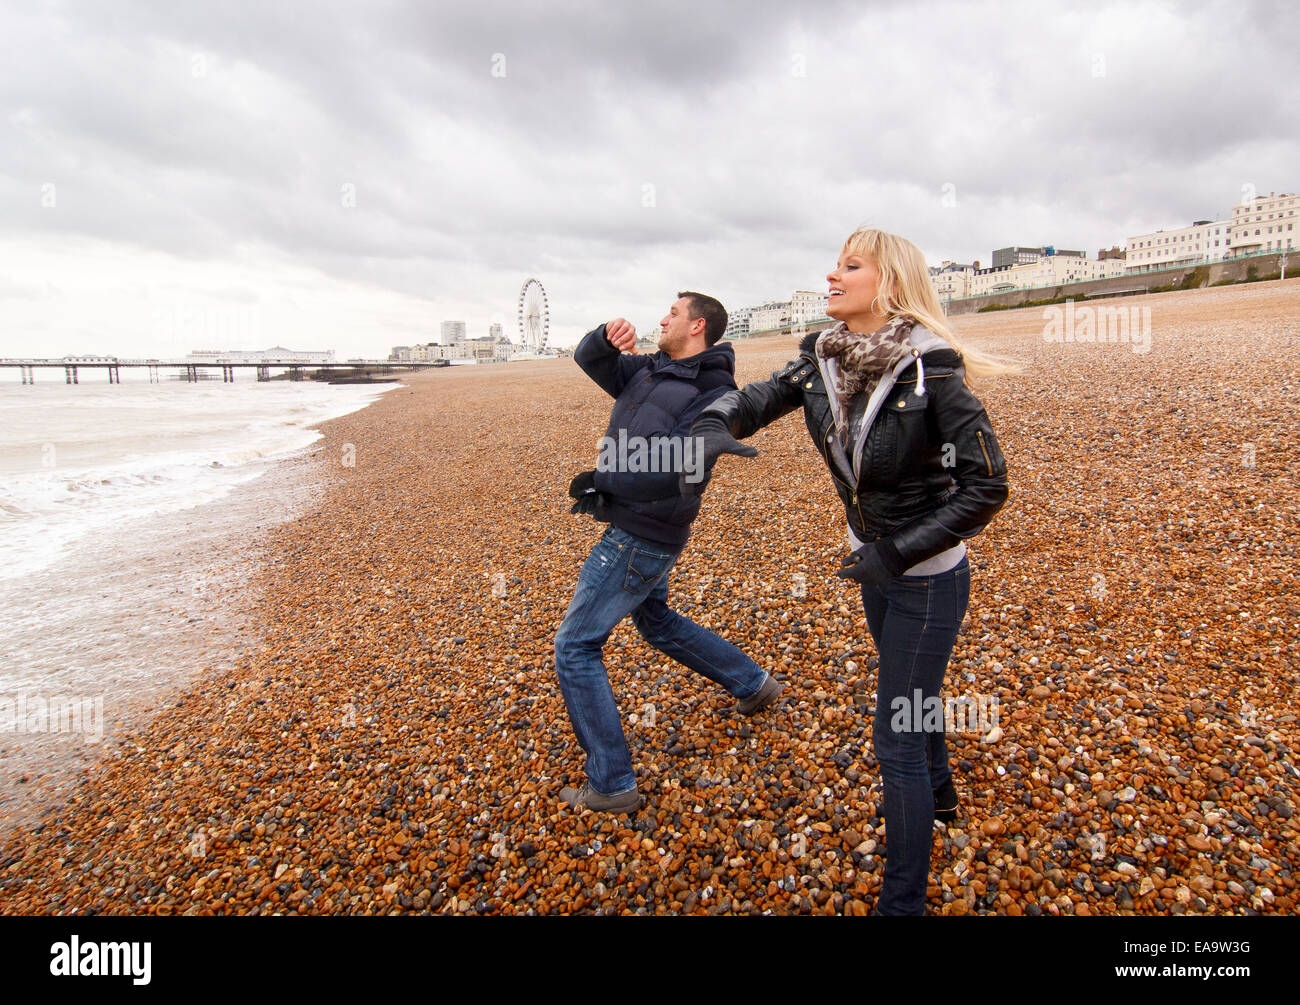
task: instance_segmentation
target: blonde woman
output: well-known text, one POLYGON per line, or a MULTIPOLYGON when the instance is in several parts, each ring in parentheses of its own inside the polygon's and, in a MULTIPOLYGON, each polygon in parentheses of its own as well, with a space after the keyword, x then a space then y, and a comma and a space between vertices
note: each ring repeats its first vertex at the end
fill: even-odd
POLYGON ((903 238, 874 229, 860 229, 848 238, 830 274, 828 316, 838 323, 801 341, 799 356, 765 380, 725 394, 695 421, 690 433, 703 439, 706 470, 725 452, 754 457, 757 451, 737 442, 802 405, 805 422, 846 510, 850 554, 837 574, 860 584, 867 623, 880 657, 873 742, 884 785, 886 861, 878 914, 924 914, 934 818, 954 819, 957 805, 943 729, 932 714, 969 598, 970 578, 965 541, 981 532, 1005 502, 1008 493, 1005 462, 983 406, 968 385, 968 378, 1015 370, 1013 366, 959 344, 946 325, 920 249, 903 238))

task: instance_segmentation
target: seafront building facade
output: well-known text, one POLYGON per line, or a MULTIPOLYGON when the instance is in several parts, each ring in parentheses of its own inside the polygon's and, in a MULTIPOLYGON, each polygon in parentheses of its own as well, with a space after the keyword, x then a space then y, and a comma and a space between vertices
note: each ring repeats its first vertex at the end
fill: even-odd
POLYGON ((1017 246, 993 250, 990 268, 995 269, 1037 262, 1040 258, 1058 255, 1071 257, 1084 258, 1083 251, 1057 250, 1052 246, 1030 247, 1017 246))
POLYGON ((1196 221, 1187 227, 1128 237, 1128 272, 1135 273, 1187 265, 1198 265, 1258 254, 1300 249, 1300 193, 1270 193, 1266 196, 1256 196, 1235 204, 1229 219, 1196 221))
POLYGON ((1258 196, 1251 200, 1240 203, 1234 207, 1231 225, 1231 242, 1234 253, 1238 255, 1275 251, 1287 251, 1300 248, 1300 235, 1297 231, 1297 224, 1300 220, 1300 193, 1271 193, 1267 196, 1258 196))
POLYGON ((520 347, 510 342, 503 334, 503 326, 499 323, 491 323, 488 335, 472 338, 465 338, 466 323, 462 321, 443 322, 440 329, 444 334, 443 341, 392 347, 388 359, 393 362, 423 362, 471 360, 478 362, 500 362, 509 360, 520 351, 520 347), (455 341, 446 341, 449 336, 455 341))
MULTIPOLYGON (((1097 258, 1087 258, 1083 251, 1058 249, 1053 246, 1009 246, 993 250, 989 267, 981 268, 979 260, 969 264, 947 261, 928 269, 935 292, 942 304, 967 298, 1027 289, 1041 289, 1189 265, 1207 264, 1245 256, 1300 249, 1300 193, 1271 193, 1246 199, 1234 207, 1230 218, 1198 220, 1188 226, 1127 237, 1125 245, 1099 250, 1097 258)), ((726 337, 732 338, 819 320, 825 316, 826 295, 800 289, 789 302, 773 302, 731 311, 726 337)))
POLYGON ((747 336, 751 330, 750 322, 756 307, 751 306, 728 310, 728 325, 723 337, 732 338, 747 336))
POLYGON ((825 318, 829 294, 805 290, 796 290, 789 301, 771 301, 761 304, 737 308, 728 312, 728 326, 725 333, 726 338, 746 337, 750 334, 782 328, 791 325, 799 326, 815 323, 825 318))
POLYGON ((1218 261, 1230 256, 1231 244, 1231 220, 1200 220, 1186 227, 1127 237, 1127 273, 1137 273, 1184 264, 1195 264, 1218 261))
POLYGON ((972 277, 979 267, 979 263, 965 264, 946 260, 939 266, 930 268, 931 281, 941 302, 963 298, 969 295, 969 287, 972 277))
POLYGON ((790 317, 792 322, 796 324, 806 324, 826 317, 826 311, 829 296, 828 292, 821 292, 800 290, 794 292, 790 302, 790 317))
POLYGON ((964 273, 964 284, 960 280, 962 273, 930 270, 941 300, 1044 287, 1104 278, 1125 273, 1125 261, 1121 258, 1106 258, 1090 259, 1076 251, 1057 251, 1049 247, 1039 250, 1038 256, 1030 259, 1023 248, 1013 249, 1019 253, 1014 264, 995 265, 985 269, 973 268, 964 273), (964 285, 965 293, 959 291, 964 285))
POLYGON ((773 302, 754 308, 750 321, 750 332, 760 332, 780 328, 791 323, 791 306, 789 302, 773 302))

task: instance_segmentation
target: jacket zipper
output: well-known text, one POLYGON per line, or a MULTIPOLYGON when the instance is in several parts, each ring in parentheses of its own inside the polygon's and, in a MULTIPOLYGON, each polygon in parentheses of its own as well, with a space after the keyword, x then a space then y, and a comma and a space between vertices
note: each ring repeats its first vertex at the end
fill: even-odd
POLYGON ((850 485, 837 476, 833 459, 829 451, 828 442, 835 425, 832 421, 823 440, 823 454, 827 461, 832 478, 838 483, 849 489, 851 494, 851 501, 857 511, 862 529, 866 531, 865 519, 861 513, 856 490, 850 485))
POLYGON ((986 463, 987 473, 988 477, 993 477, 993 472, 989 456, 987 451, 981 430, 976 430, 976 434, 986 463))

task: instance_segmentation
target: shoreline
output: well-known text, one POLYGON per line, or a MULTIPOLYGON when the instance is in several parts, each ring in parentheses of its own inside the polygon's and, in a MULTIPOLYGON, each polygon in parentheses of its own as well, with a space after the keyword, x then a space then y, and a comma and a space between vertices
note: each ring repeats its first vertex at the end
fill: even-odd
MULTIPOLYGON (((417 374, 364 409, 322 424, 317 460, 334 465, 318 507, 271 530, 267 562, 256 573, 260 643, 228 670, 196 680, 36 830, 0 842, 0 913, 260 914, 275 913, 865 913, 878 895, 885 835, 871 737, 875 657, 857 598, 832 574, 843 551, 843 515, 797 415, 756 434, 757 460, 723 459, 669 587, 674 608, 734 641, 788 683, 781 706, 751 721, 729 716, 730 697, 647 647, 625 621, 605 650, 646 807, 634 817, 568 813, 557 792, 581 777, 581 761, 551 669, 553 637, 600 525, 567 512, 572 473, 591 467, 611 402, 566 359, 417 374)), ((1300 387, 1299 290, 1162 294, 1149 354, 1121 345, 1045 343, 1041 315, 961 318, 958 335, 1029 361, 1025 376, 992 381, 981 392, 1012 469, 1012 496, 1000 518, 971 543, 972 597, 944 693, 999 701, 1000 735, 949 734, 962 819, 936 836, 928 911, 938 914, 1291 914, 1300 904, 1295 817, 1297 552, 1294 411, 1288 398, 1258 388, 1259 354, 1283 387, 1300 387)), ((739 382, 765 378, 795 351, 782 341, 737 348, 739 382)))
MULTIPOLYGON (((87 548, 21 581, 37 595, 54 594, 53 584, 78 599, 76 616, 114 610, 122 594, 143 595, 121 631, 104 635, 94 647, 68 649, 66 669, 40 684, 16 684, 15 696, 39 690, 27 707, 44 730, 7 728, 0 732, 0 843, 62 806, 91 770, 172 703, 195 679, 228 670, 259 641, 254 628, 257 598, 250 585, 261 562, 269 560, 269 531, 311 509, 323 494, 318 442, 264 460, 262 472, 214 501, 148 518, 146 535, 156 542, 124 566, 116 548, 87 548), (79 730, 58 729, 53 711, 61 701, 71 703, 99 727, 92 733, 83 715, 79 730), (93 674, 76 669, 95 663, 93 674)), ((145 525, 137 521, 130 533, 140 535, 145 525)))

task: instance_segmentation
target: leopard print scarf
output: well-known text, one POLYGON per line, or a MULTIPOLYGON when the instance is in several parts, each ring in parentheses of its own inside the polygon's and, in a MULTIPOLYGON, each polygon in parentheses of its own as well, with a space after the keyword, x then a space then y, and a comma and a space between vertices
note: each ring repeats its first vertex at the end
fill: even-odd
POLYGON ((886 372, 890 371, 910 350, 908 339, 913 323, 910 319, 897 315, 873 333, 863 334, 849 331, 842 322, 822 333, 816 342, 815 351, 820 359, 836 358, 841 376, 838 387, 827 389, 838 398, 838 414, 847 416, 851 400, 862 392, 870 396, 886 372))

